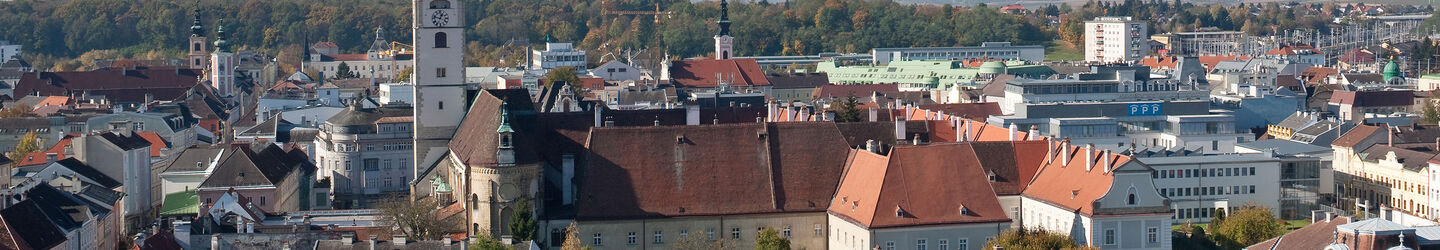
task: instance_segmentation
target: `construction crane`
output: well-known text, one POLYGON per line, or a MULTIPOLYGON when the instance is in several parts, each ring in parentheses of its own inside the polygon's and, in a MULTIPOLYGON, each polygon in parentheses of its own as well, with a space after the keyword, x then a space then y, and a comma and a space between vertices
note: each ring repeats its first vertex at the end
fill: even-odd
POLYGON ((659 3, 654 3, 654 11, 634 11, 614 10, 610 10, 606 8, 606 0, 601 2, 602 11, 602 15, 649 15, 654 16, 654 22, 658 24, 662 15, 666 18, 672 18, 674 13, 673 11, 661 11, 659 3))

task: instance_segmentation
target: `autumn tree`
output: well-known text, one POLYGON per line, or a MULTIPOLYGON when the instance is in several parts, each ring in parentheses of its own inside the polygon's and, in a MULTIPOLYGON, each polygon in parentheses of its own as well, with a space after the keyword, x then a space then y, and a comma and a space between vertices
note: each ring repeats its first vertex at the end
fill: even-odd
POLYGON ((1256 244, 1262 241, 1282 235, 1285 231, 1285 223, 1275 218, 1270 208, 1249 204, 1242 208, 1231 212, 1224 218, 1216 218, 1211 221, 1212 233, 1212 239, 1225 249, 1237 249, 1256 244))
POLYGON ((561 250, 589 250, 593 247, 582 245, 581 240, 579 237, 578 227, 576 223, 572 222, 565 230, 566 236, 563 243, 561 250))
POLYGON ((0 118, 6 118, 25 117, 30 116, 33 109, 30 105, 19 104, 8 108, 0 109, 0 118))
POLYGON ((780 236, 778 232, 771 228, 766 228, 760 231, 756 241, 756 250, 787 250, 791 249, 789 239, 780 236))
POLYGON ((404 67, 398 74, 396 82, 409 82, 412 74, 414 73, 414 71, 413 67, 404 67))
POLYGON ((861 104, 858 97, 852 93, 845 98, 838 101, 830 105, 830 110, 835 112, 835 122, 857 122, 862 121, 860 108, 859 107, 861 104))
POLYGON ((441 208, 442 204, 432 199, 423 199, 414 201, 398 197, 393 197, 381 202, 378 206, 380 213, 383 217, 382 222, 392 228, 399 228, 405 234, 413 239, 422 240, 439 240, 446 234, 464 232, 463 225, 460 221, 448 218, 440 218, 434 212, 441 208))
POLYGON ((1078 246, 1067 234, 1041 229, 1035 229, 1019 228, 1005 231, 988 241, 982 249, 994 249, 998 246, 1004 249, 1086 249, 1082 246, 1078 246))
POLYGON ((28 154, 34 152, 39 151, 41 146, 39 139, 36 133, 32 131, 25 134, 17 144, 14 150, 7 155, 10 159, 18 161, 22 159, 28 154))

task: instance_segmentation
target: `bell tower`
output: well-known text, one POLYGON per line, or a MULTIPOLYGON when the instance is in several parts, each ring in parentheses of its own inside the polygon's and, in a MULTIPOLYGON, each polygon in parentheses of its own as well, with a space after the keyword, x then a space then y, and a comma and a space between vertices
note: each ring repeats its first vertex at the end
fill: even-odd
POLYGON ((193 69, 203 69, 208 65, 209 53, 207 46, 207 40, 202 22, 199 7, 194 12, 194 17, 192 25, 190 28, 192 33, 189 39, 188 46, 188 65, 193 69))
POLYGON ((717 23, 720 28, 718 34, 714 37, 715 41, 715 59, 730 59, 733 55, 733 38, 730 34, 730 26, 731 22, 728 19, 728 3, 724 0, 720 0, 721 17, 717 23))
POLYGON ((416 166, 407 166, 412 168, 412 176, 416 176, 428 166, 436 162, 448 149, 447 144, 453 136, 466 111, 466 86, 464 81, 463 48, 465 44, 464 35, 464 14, 461 0, 413 0, 413 40, 414 46, 413 74, 410 79, 414 85, 414 158, 416 166))

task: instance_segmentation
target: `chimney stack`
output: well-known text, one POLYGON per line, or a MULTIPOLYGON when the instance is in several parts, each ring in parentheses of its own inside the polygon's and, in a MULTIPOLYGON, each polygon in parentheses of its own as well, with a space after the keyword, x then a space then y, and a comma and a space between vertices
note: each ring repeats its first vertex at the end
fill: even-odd
POLYGON ((1103 157, 1103 167, 1107 169, 1107 173, 1112 166, 1111 165, 1111 161, 1113 156, 1111 150, 1107 149, 1103 150, 1103 154, 1100 156, 1103 157))
POLYGON ((402 246, 406 245, 407 241, 407 236, 403 234, 397 234, 393 236, 392 237, 391 244, 395 246, 402 246))
POLYGON ((1031 125, 1027 135, 1027 140, 1038 140, 1040 137, 1038 127, 1037 125, 1031 125))
POLYGON ((593 110, 592 109, 593 117, 593 126, 596 127, 604 127, 603 121, 602 118, 602 108, 601 104, 595 104, 593 110))
POLYGON ((1062 152, 1061 156, 1062 166, 1068 167, 1070 156, 1070 142, 1067 137, 1067 139, 1061 141, 1062 152))
POLYGON ((964 138, 967 141, 972 140, 973 137, 974 139, 974 133, 971 126, 974 121, 972 120, 963 120, 961 121, 965 123, 964 130, 965 135, 964 138))
POLYGON ((878 121, 878 109, 875 107, 870 107, 869 109, 868 107, 869 120, 870 122, 874 122, 878 121))
POLYGON ((955 134, 954 137, 956 142, 960 142, 963 141, 963 136, 964 130, 963 132, 961 125, 960 127, 961 120, 957 118, 952 118, 952 124, 955 130, 954 129, 955 134))
POLYGON ((447 234, 442 237, 442 245, 445 246, 450 246, 452 243, 452 238, 451 236, 447 234))
POLYGON ((1084 154, 1085 158, 1084 161, 1086 168, 1087 173, 1092 170, 1094 166, 1094 158, 1092 154, 1094 151, 1093 147, 1093 143, 1087 143, 1084 150, 1084 154))
POLYGON ((1018 138, 1018 134, 1017 127, 1018 126, 1013 123, 1008 126, 1009 137, 1009 141, 1016 141, 1018 138))

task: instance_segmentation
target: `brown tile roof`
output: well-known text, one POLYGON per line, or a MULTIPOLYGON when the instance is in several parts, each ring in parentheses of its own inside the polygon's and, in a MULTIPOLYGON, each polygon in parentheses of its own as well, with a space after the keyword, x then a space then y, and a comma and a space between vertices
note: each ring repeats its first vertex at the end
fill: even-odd
POLYGON ((364 61, 368 60, 368 54, 336 54, 329 56, 335 61, 364 61))
POLYGON ((599 220, 691 216, 823 211, 838 184, 845 159, 837 156, 845 154, 849 149, 834 123, 741 123, 736 124, 681 126, 609 127, 591 129, 587 147, 591 150, 581 182, 577 220, 599 220))
POLYGON ((674 62, 670 69, 672 81, 681 87, 694 88, 715 88, 721 79, 730 82, 729 86, 735 87, 746 86, 770 86, 770 82, 754 59, 727 59, 723 60, 709 59, 692 59, 674 62))
POLYGON ((184 95, 189 89, 197 85, 200 71, 192 69, 158 69, 141 67, 135 70, 118 69, 110 68, 93 71, 75 72, 27 72, 15 86, 15 94, 28 95, 66 96, 87 91, 93 96, 103 95, 113 102, 145 102, 145 94, 151 94, 154 100, 173 100, 184 95))
POLYGON ((1353 128, 1332 142, 1332 145, 1353 148, 1359 143, 1366 138, 1377 132, 1382 132, 1380 127, 1367 125, 1358 125, 1353 128))
POLYGON ((1270 50, 1265 53, 1267 55, 1293 55, 1312 54, 1319 53, 1313 46, 1305 45, 1283 45, 1275 49, 1270 50))
POLYGON ((1177 57, 1169 56, 1162 56, 1160 57, 1146 57, 1141 60, 1139 64, 1146 66, 1157 69, 1168 68, 1175 68, 1179 61, 1177 57))
POLYGON ((982 96, 994 96, 1003 97, 1005 94, 1005 86, 1008 81, 1016 78, 1016 76, 1007 74, 1004 74, 996 76, 988 83, 982 87, 982 96))
POLYGON ((1407 170, 1416 171, 1420 171, 1428 166, 1427 161, 1437 155, 1432 153, 1421 152, 1404 148, 1390 146, 1383 144, 1376 144, 1362 151, 1365 161, 1375 162, 1386 159, 1390 153, 1394 153, 1398 162, 1407 170))
POLYGON ((892 149, 887 157, 861 150, 852 150, 844 179, 831 201, 828 211, 832 214, 871 229, 878 228, 954 224, 1010 222, 1009 218, 1000 206, 995 194, 989 186, 987 174, 975 150, 968 144, 961 143, 957 144, 948 143, 919 146, 900 146, 892 149))
POLYGON ((1334 68, 1318 67, 1310 67, 1305 71, 1301 73, 1301 78, 1307 78, 1306 85, 1311 86, 1322 84, 1325 79, 1329 76, 1334 74, 1338 74, 1338 70, 1334 68))
POLYGON ((1041 164, 1041 168, 1032 183, 1046 183, 1046 185, 1029 185, 1023 193, 1024 196, 1044 201, 1056 206, 1079 212, 1086 215, 1093 215, 1093 211, 1096 200, 1104 197, 1114 183, 1114 171, 1103 171, 1107 168, 1113 169, 1123 165, 1129 161, 1130 157, 1115 153, 1105 154, 1097 149, 1098 153, 1092 153, 1090 158, 1086 158, 1084 147, 1062 143, 1050 143, 1052 149, 1048 152, 1047 163, 1041 164), (1085 166, 1087 160, 1094 164, 1094 168, 1088 171, 1085 166), (1106 166, 1104 157, 1109 157, 1111 165, 1106 166), (1070 158, 1068 165, 1064 164, 1064 158, 1070 158), (1062 150, 1069 147, 1068 155, 1062 150))
POLYGON ((531 123, 535 116, 521 115, 523 109, 528 114, 533 114, 534 106, 530 103, 529 92, 523 89, 484 90, 475 99, 449 144, 450 151, 465 164, 475 166, 493 166, 497 164, 496 155, 498 144, 498 135, 496 131, 501 123, 501 106, 508 110, 514 132, 515 164, 533 163, 536 159, 535 154, 535 127, 519 125, 531 123))
POLYGON ((1336 231, 1336 226, 1351 223, 1350 217, 1336 217, 1327 222, 1322 220, 1288 233, 1276 238, 1269 239, 1246 248, 1252 250, 1289 249, 1324 249, 1326 246, 1335 242, 1334 235, 1336 231))
POLYGON ((957 116, 962 118, 982 120, 986 119, 990 116, 997 115, 1003 115, 998 103, 988 102, 980 103, 966 103, 944 104, 939 104, 917 105, 921 109, 936 111, 943 111, 944 114, 957 116))

